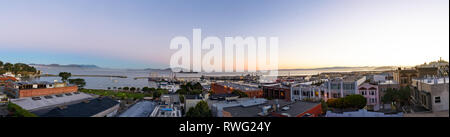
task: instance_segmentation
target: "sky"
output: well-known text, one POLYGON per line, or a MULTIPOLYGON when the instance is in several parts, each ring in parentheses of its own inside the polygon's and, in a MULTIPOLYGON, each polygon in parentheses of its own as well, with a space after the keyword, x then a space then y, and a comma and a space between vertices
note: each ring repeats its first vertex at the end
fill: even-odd
POLYGON ((202 28, 202 38, 209 36, 216 36, 220 38, 240 36, 247 37, 252 36, 279 37, 279 68, 285 69, 342 66, 409 66, 437 60, 441 57, 449 61, 449 0, 443 0, 0 0, 0 61, 46 64, 92 64, 109 68, 169 68, 170 56, 177 51, 169 49, 171 39, 177 36, 191 37, 193 28, 202 28))

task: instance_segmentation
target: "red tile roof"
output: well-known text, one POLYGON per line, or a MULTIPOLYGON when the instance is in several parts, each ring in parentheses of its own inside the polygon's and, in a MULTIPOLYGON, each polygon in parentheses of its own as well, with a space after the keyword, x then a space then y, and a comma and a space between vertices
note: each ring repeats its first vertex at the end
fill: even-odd
POLYGON ((18 81, 16 78, 8 76, 4 77, 0 77, 0 81, 12 80, 13 81, 18 81))

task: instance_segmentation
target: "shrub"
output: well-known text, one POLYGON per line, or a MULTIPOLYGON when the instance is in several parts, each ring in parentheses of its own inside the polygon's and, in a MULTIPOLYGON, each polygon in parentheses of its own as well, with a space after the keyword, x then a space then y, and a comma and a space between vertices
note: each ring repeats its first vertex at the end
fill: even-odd
POLYGON ((361 109, 365 107, 367 102, 366 98, 364 96, 360 95, 350 95, 343 98, 332 99, 328 99, 326 103, 329 106, 327 107, 340 108, 352 108, 361 109))
POLYGON ((343 99, 345 109, 346 108, 354 108, 361 109, 365 107, 367 102, 366 98, 364 96, 360 95, 350 95, 348 96, 343 99))
POLYGON ((207 102, 203 101, 201 101, 194 107, 190 108, 186 114, 186 117, 212 117, 212 113, 208 106, 207 102))
POLYGON ((9 102, 7 107, 10 112, 12 112, 14 117, 37 117, 37 115, 33 114, 19 106, 13 103, 9 102))

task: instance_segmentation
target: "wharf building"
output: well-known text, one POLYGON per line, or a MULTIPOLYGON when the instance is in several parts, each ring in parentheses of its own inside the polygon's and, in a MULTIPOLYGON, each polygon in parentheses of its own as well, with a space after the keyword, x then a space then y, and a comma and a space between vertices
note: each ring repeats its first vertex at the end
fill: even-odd
POLYGON ((246 94, 248 97, 252 98, 254 97, 259 98, 263 96, 263 92, 261 88, 258 87, 258 85, 241 83, 235 82, 217 82, 211 84, 211 90, 213 93, 214 94, 230 94, 234 91, 232 90, 237 90, 242 92, 246 94))
POLYGON ((8 84, 3 88, 3 92, 7 94, 13 98, 21 98, 28 97, 43 96, 57 94, 71 93, 76 92, 78 91, 78 87, 75 85, 70 85, 70 84, 54 82, 55 83, 43 81, 38 81, 40 82, 13 82, 8 84))

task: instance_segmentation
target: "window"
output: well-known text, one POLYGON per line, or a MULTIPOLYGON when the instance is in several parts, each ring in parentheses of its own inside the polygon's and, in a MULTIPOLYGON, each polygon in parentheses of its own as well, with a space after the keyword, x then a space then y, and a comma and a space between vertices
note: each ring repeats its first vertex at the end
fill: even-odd
POLYGON ((299 91, 298 90, 294 90, 294 95, 299 95, 299 91))
POLYGON ((435 97, 435 103, 440 103, 441 101, 440 100, 440 96, 436 96, 438 97, 435 97))

